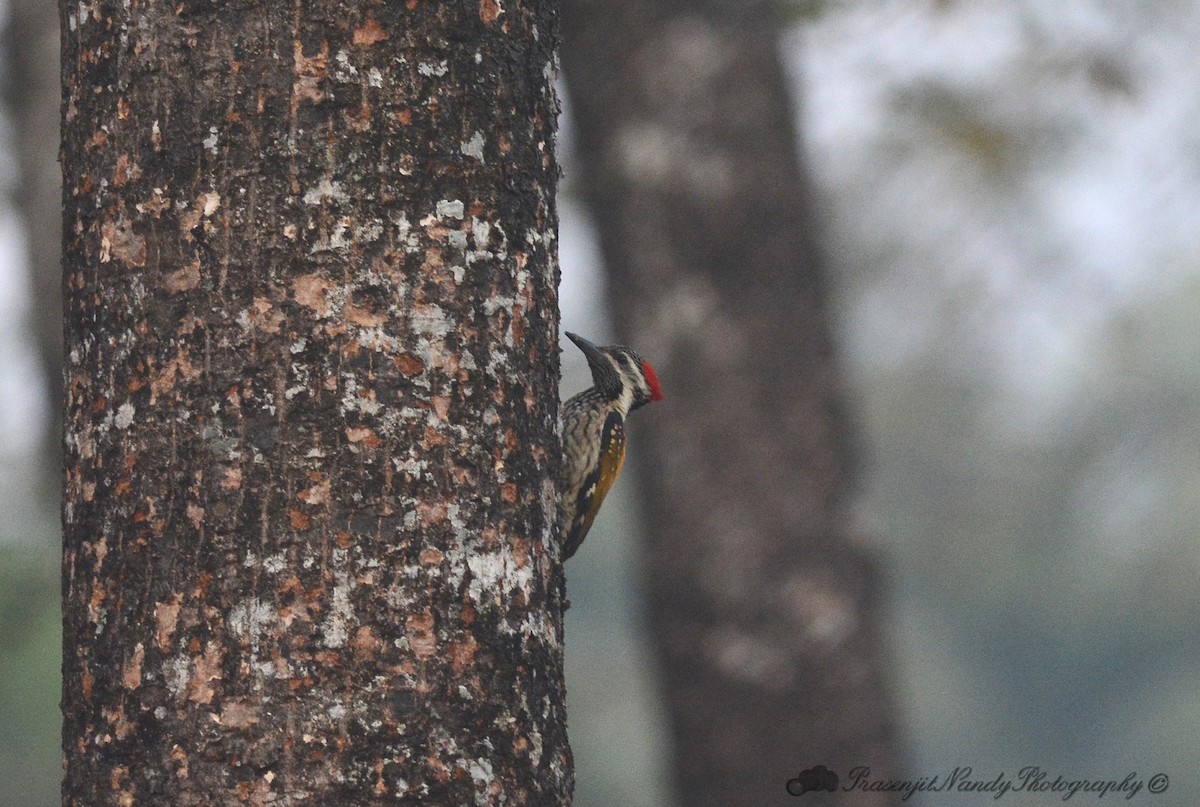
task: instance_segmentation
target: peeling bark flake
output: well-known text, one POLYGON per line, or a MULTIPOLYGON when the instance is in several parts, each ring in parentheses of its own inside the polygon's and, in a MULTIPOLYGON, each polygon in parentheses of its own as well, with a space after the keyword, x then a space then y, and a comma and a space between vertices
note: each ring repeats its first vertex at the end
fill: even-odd
POLYGON ((329 316, 331 310, 326 295, 334 286, 333 282, 321 276, 309 274, 297 277, 292 284, 294 294, 297 302, 315 312, 317 316, 323 318, 329 316))
POLYGON ((429 659, 437 653, 437 638, 435 632, 435 620, 432 613, 426 611, 421 613, 408 616, 405 623, 405 630, 409 643, 418 659, 429 659))
POLYGON ((499 0, 481 0, 479 8, 479 15, 482 22, 487 25, 493 24, 503 12, 501 5, 499 0))
POLYGON ((181 605, 182 596, 177 594, 170 601, 156 603, 155 610, 156 627, 155 634, 157 643, 160 650, 167 653, 171 648, 171 640, 175 632, 181 605))
POLYGON ((164 275, 161 281, 162 286, 168 293, 177 294, 199 287, 201 278, 199 261, 164 275))
POLYGON ((102 225, 99 258, 100 263, 107 263, 116 258, 128 267, 143 267, 146 263, 146 239, 135 232, 131 223, 123 218, 115 221, 107 221, 102 225))
POLYGON ((137 689, 141 684, 142 666, 144 661, 145 655, 144 645, 140 641, 135 647, 134 654, 125 665, 123 669, 122 678, 123 683, 126 689, 137 689))
POLYGON ((368 12, 367 19, 365 23, 360 27, 354 30, 353 37, 353 44, 363 46, 370 46, 382 41, 386 41, 389 37, 377 20, 368 12))

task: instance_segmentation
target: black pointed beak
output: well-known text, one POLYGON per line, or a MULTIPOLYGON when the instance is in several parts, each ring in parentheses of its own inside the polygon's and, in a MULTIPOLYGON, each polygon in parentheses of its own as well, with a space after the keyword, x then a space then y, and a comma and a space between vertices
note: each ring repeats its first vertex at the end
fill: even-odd
POLYGON ((566 332, 567 337, 583 352, 588 361, 590 366, 605 366, 607 362, 597 345, 586 339, 578 335, 571 332, 566 332))

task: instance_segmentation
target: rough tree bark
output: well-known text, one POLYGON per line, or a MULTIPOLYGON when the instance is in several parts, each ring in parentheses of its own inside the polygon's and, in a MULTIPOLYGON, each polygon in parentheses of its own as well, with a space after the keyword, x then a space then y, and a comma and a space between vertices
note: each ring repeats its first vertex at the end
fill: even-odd
MULTIPOLYGON (((878 777, 898 770, 879 603, 880 579, 873 559, 848 533, 843 513, 850 478, 846 421, 831 344, 823 269, 811 236, 812 202, 799 163, 785 76, 777 54, 778 25, 772 4, 650 0, 568 0, 564 4, 564 65, 578 137, 584 194, 594 215, 610 275, 609 288, 618 334, 660 365, 667 407, 639 424, 637 460, 649 541, 644 574, 654 646, 659 650, 673 728, 676 784, 681 805, 790 804, 784 784, 803 768, 822 763, 843 774, 853 765, 869 765, 878 777)), ((880 794, 839 793, 838 798, 861 806, 880 794)))
POLYGON ((64 0, 60 7, 63 39, 66 370, 64 736, 66 805, 361 804, 568 804, 573 776, 563 708, 561 570, 556 558, 557 348, 555 6, 548 2, 391 3, 355 0, 162 3, 64 0))

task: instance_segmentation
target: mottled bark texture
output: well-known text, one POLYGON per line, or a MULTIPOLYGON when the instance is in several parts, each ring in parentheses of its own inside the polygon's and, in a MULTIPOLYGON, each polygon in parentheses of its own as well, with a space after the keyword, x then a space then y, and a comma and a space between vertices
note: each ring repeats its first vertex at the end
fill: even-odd
POLYGON ((8 7, 9 18, 4 33, 5 68, 4 97, 13 128, 12 144, 17 158, 15 201, 23 220, 28 250, 28 272, 32 294, 29 317, 35 348, 44 377, 50 406, 44 411, 54 413, 53 421, 28 425, 43 434, 44 478, 49 502, 57 498, 60 480, 61 446, 57 415, 61 411, 62 297, 60 265, 62 237, 60 207, 61 187, 58 163, 59 100, 59 46, 56 6, 46 0, 10 0, 8 7))
POLYGON ((561 569, 556 559, 557 385, 555 7, 547 2, 204 1, 66 0, 62 3, 66 328, 64 737, 67 805, 386 804, 569 804, 572 770, 563 710, 561 569))
MULTIPOLYGON (((802 769, 820 763, 844 774, 852 765, 870 765, 875 776, 896 772, 898 761, 880 615, 880 579, 873 557, 849 535, 843 513, 849 480, 847 425, 829 331, 826 283, 812 236, 813 206, 799 162, 786 81, 777 52, 778 25, 771 4, 681 2, 666 0, 567 0, 564 4, 564 65, 578 138, 583 190, 595 218, 610 274, 609 287, 618 334, 657 364, 666 397, 664 408, 638 425, 639 488, 645 503, 648 543, 644 573, 654 645, 659 652, 673 729, 675 776, 680 805, 759 805, 792 803, 784 784, 802 769)), ((836 799, 861 806, 880 794, 838 793, 836 799)))

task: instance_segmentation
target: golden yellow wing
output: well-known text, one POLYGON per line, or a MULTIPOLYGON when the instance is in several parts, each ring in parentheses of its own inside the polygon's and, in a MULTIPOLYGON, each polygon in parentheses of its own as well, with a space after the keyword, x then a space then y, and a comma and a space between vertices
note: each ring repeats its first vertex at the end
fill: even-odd
POLYGON ((626 439, 623 426, 623 419, 618 412, 610 412, 606 420, 602 432, 600 456, 596 467, 582 485, 575 508, 573 522, 567 526, 567 537, 564 548, 564 559, 570 558, 577 550, 588 532, 607 494, 621 473, 626 451, 626 439))

